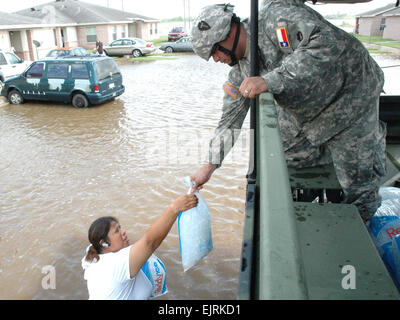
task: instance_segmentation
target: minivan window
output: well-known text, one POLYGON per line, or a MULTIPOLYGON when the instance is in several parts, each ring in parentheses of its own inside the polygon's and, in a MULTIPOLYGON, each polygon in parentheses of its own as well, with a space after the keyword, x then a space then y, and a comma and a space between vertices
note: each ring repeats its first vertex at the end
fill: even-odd
POLYGON ((89 73, 86 64, 80 63, 76 63, 78 64, 72 64, 72 69, 71 73, 72 79, 89 79, 89 73))
POLYGON ((3 54, 1 52, 0 55, 0 65, 6 65, 7 63, 7 62, 3 54))
POLYGON ((41 78, 43 74, 44 67, 44 63, 34 63, 27 72, 26 75, 27 78, 41 78))
POLYGON ((96 61, 94 64, 94 69, 96 77, 99 81, 105 79, 111 75, 112 75, 120 73, 120 71, 117 64, 116 63, 113 59, 106 59, 108 60, 104 60, 96 61))
POLYGON ((11 64, 16 64, 21 62, 21 59, 15 55, 11 53, 7 52, 5 53, 9 60, 11 64))
POLYGON ((49 78, 62 79, 66 79, 68 75, 68 64, 49 63, 47 66, 47 77, 49 78))

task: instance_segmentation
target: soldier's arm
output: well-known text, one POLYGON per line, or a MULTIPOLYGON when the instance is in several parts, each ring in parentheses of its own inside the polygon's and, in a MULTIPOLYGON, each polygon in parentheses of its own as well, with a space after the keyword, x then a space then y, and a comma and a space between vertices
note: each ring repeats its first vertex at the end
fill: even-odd
POLYGON ((228 80, 224 85, 223 112, 213 137, 210 141, 209 150, 209 163, 214 164, 217 168, 221 166, 222 162, 233 146, 237 139, 250 105, 249 100, 242 96, 239 90, 240 84, 244 80, 237 65, 230 70, 228 80))

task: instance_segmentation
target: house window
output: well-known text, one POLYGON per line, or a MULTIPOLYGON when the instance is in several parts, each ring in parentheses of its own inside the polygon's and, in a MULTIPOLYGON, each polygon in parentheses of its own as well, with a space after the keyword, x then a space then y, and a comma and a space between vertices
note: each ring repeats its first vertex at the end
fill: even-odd
POLYGON ((158 29, 158 25, 156 22, 155 27, 155 34, 158 34, 158 30, 157 27, 158 29))
POLYGON ((97 33, 96 32, 96 28, 94 27, 87 27, 86 30, 86 42, 96 42, 97 33))
POLYGON ((121 33, 121 37, 124 38, 126 33, 125 30, 125 25, 121 25, 123 26, 120 28, 122 28, 121 33))
POLYGON ((117 39, 117 28, 116 26, 112 26, 112 39, 115 40, 117 39))
POLYGON ((381 20, 380 29, 381 31, 385 29, 386 25, 386 18, 382 18, 381 20))
POLYGON ((154 34, 153 33, 153 24, 150 24, 150 35, 154 34))

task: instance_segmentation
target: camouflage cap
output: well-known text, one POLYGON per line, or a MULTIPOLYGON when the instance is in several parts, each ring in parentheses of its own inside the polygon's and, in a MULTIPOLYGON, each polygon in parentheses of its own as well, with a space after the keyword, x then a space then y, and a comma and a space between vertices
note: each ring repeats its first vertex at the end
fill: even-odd
POLYGON ((192 33, 192 43, 194 52, 202 58, 208 61, 211 55, 212 49, 215 44, 226 39, 231 27, 231 21, 234 14, 233 11, 233 5, 227 4, 218 4, 212 5, 203 8, 200 14, 196 19, 193 25, 191 33, 192 33))

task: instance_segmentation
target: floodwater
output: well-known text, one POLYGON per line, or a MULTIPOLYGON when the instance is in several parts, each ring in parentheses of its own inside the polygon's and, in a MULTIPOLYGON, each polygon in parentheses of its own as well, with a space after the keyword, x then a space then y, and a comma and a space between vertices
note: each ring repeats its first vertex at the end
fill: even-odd
MULTIPOLYGON (((208 141, 221 116, 222 87, 230 68, 224 65, 204 61, 194 55, 179 55, 173 60, 121 65, 126 90, 125 94, 111 102, 86 109, 75 109, 70 105, 45 103, 27 103, 18 106, 6 105, 0 107, 0 299, 88 299, 88 294, 81 267, 81 260, 88 244, 87 231, 92 221, 101 216, 110 215, 117 217, 132 242, 139 239, 151 224, 175 198, 187 192, 183 178, 194 173, 206 158, 208 141)), ((240 263, 245 201, 245 189, 249 147, 248 130, 244 130, 233 150, 202 191, 211 213, 214 250, 191 269, 184 273, 180 259, 177 223, 155 254, 164 262, 168 272, 167 285, 170 292, 158 299, 236 299, 240 263)), ((387 94, 397 94, 394 80, 399 78, 399 68, 387 68, 387 94)), ((399 60, 377 56, 376 59, 386 65, 398 64, 399 60)))
MULTIPOLYGON (((101 216, 110 215, 117 217, 132 243, 140 238, 148 228, 174 199, 188 192, 182 180, 197 170, 206 158, 208 141, 221 115, 222 86, 229 70, 227 66, 204 61, 192 54, 177 56, 175 60, 120 65, 127 91, 122 96, 108 103, 86 109, 75 109, 70 105, 45 103, 27 103, 18 106, 5 104, 0 110, 0 299, 87 299, 88 295, 80 262, 88 245, 87 232, 92 221, 101 216), (55 271, 56 289, 49 288, 51 270, 55 271)), ((170 292, 162 299, 235 299, 239 269, 244 210, 248 147, 245 141, 240 141, 239 147, 223 169, 218 170, 202 193, 209 207, 212 218, 213 251, 195 267, 184 273, 180 258, 177 223, 156 253, 168 269, 167 285, 170 292)))

